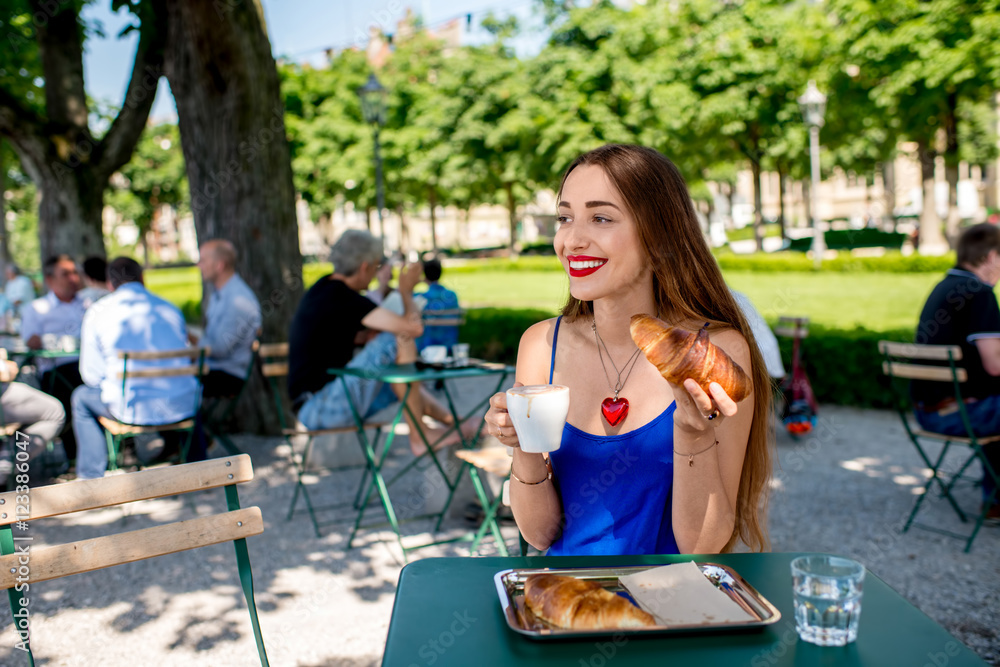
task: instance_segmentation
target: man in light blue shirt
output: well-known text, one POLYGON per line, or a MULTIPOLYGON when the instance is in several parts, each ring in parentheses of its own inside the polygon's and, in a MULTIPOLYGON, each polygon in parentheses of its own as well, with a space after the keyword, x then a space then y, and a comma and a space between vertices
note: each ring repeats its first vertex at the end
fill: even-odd
MULTIPOLYGON (((97 417, 113 417, 129 424, 160 425, 176 422, 196 415, 200 402, 199 384, 193 376, 129 379, 124 394, 121 377, 116 377, 123 369, 123 361, 117 357, 119 351, 159 351, 180 349, 187 346, 187 332, 182 312, 170 303, 150 293, 143 284, 141 267, 132 259, 121 257, 112 261, 107 269, 112 292, 89 308, 83 322, 80 354, 80 369, 84 385, 77 388, 72 394, 72 419, 78 447, 76 471, 78 479, 102 478, 107 466, 106 439, 97 417)), ((142 369, 189 365, 189 360, 180 358, 141 362, 142 369)), ((130 362, 130 368, 135 368, 140 362, 130 362)))
POLYGON ((235 271, 237 257, 235 249, 228 240, 209 240, 201 246, 198 265, 204 280, 214 287, 206 308, 206 329, 200 344, 211 348, 207 363, 211 372, 203 379, 204 397, 209 398, 238 395, 254 356, 252 346, 261 325, 261 309, 255 294, 235 271))

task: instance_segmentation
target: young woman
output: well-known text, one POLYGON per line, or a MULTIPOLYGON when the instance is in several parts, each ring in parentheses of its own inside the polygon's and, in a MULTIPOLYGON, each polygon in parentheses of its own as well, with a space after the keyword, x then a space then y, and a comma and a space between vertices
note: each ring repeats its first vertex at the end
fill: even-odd
POLYGON ((757 550, 766 549, 766 488, 770 473, 770 390, 765 365, 749 328, 703 238, 685 182, 674 165, 657 151, 639 146, 607 145, 576 158, 563 177, 558 200, 558 226, 554 248, 569 276, 570 297, 560 317, 535 324, 523 334, 518 350, 517 384, 560 384, 570 387, 570 409, 560 448, 548 456, 522 452, 506 408, 506 394, 497 393, 485 418, 489 432, 514 449, 510 501, 520 530, 530 544, 553 555, 674 553, 715 553, 731 549, 738 540, 757 550), (632 314, 652 314, 670 324, 696 333, 707 321, 712 342, 727 352, 752 378, 753 393, 737 405, 716 382, 707 394, 690 378, 679 386, 666 381, 635 345, 628 330, 632 314), (614 427, 601 403, 612 397, 629 402, 626 417, 614 427))

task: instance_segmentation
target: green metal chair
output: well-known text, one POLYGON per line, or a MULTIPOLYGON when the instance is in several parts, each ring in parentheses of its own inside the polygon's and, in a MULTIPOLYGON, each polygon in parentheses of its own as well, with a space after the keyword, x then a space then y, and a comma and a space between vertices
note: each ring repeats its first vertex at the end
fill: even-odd
POLYGON ((125 423, 112 417, 99 417, 98 420, 105 430, 108 453, 109 469, 116 470, 122 465, 121 452, 121 443, 124 439, 142 434, 174 431, 187 434, 180 451, 180 462, 184 463, 196 430, 201 401, 200 379, 205 373, 205 359, 210 349, 193 347, 175 350, 157 351, 119 351, 117 356, 123 360, 123 370, 117 374, 117 378, 122 380, 122 395, 127 395, 129 379, 193 376, 200 383, 193 396, 193 410, 191 418, 168 424, 146 425, 125 423), (184 358, 191 359, 192 363, 183 366, 134 368, 129 362, 158 361, 184 358))
MULTIPOLYGON (((309 467, 313 445, 316 437, 344 433, 358 433, 354 426, 339 428, 309 430, 302 427, 296 428, 294 415, 287 411, 282 400, 283 393, 278 381, 288 376, 288 362, 289 344, 285 342, 260 345, 258 351, 261 374, 269 383, 274 399, 282 434, 289 448, 291 460, 296 473, 296 483, 286 519, 290 521, 294 514, 300 493, 306 505, 317 538, 322 536, 319 522, 316 515, 318 509, 340 509, 341 506, 321 508, 314 507, 303 479, 309 467), (307 440, 301 450, 297 452, 293 438, 303 437, 307 440)), ((364 473, 352 505, 355 510, 360 507, 368 478, 367 466, 363 464, 336 467, 329 470, 364 469, 364 473)), ((374 437, 375 449, 383 441, 382 436, 383 429, 389 424, 382 422, 372 422, 365 425, 375 431, 374 437)))
MULTIPOLYGON (((269 665, 258 619, 253 590, 253 578, 246 538, 263 532, 262 514, 258 507, 240 508, 237 485, 252 480, 253 472, 250 457, 244 454, 201 462, 134 472, 94 479, 31 488, 30 504, 22 500, 20 489, 0 494, 0 588, 7 589, 18 638, 16 647, 25 651, 28 665, 35 667, 30 645, 30 619, 25 598, 17 588, 30 576, 30 584, 230 541, 234 543, 239 578, 248 607, 261 667, 269 665), (94 509, 117 506, 150 499, 203 491, 224 486, 228 511, 127 532, 108 534, 72 543, 48 546, 35 546, 28 537, 13 534, 12 525, 19 531, 26 530, 28 522, 94 509), (25 549, 30 549, 30 570, 25 574, 25 549)), ((97 522, 95 529, 106 524, 97 522)))
MULTIPOLYGON (((470 555, 475 556, 482 541, 488 532, 493 535, 500 556, 505 557, 510 554, 500 530, 498 515, 501 505, 509 505, 508 491, 511 469, 511 458, 503 447, 492 447, 477 449, 459 449, 455 455, 466 465, 476 494, 483 509, 484 515, 470 546, 470 555), (480 471, 493 475, 502 480, 501 491, 491 501, 486 494, 486 487, 480 475, 480 471)), ((527 555, 528 544, 518 530, 521 556, 527 555)))
POLYGON ((207 435, 217 440, 229 454, 234 455, 242 453, 240 449, 233 443, 225 429, 250 382, 257 365, 256 357, 260 346, 259 339, 255 339, 252 344, 252 352, 253 356, 244 376, 242 385, 236 394, 203 401, 202 418, 202 423, 207 435))
POLYGON ((990 503, 996 498, 996 492, 983 504, 971 533, 967 535, 936 527, 918 523, 914 521, 931 488, 936 486, 964 524, 969 518, 967 512, 960 507, 952 492, 958 482, 965 480, 974 486, 979 480, 964 474, 974 461, 979 460, 984 471, 1000 485, 1000 471, 993 470, 982 449, 983 445, 1000 441, 1000 435, 978 436, 971 425, 962 395, 961 386, 967 379, 967 371, 957 364, 962 358, 961 348, 956 346, 921 345, 881 340, 878 349, 884 355, 883 372, 889 379, 904 428, 921 458, 930 470, 930 475, 907 520, 903 532, 916 525, 925 529, 966 540, 964 552, 969 552, 986 516, 990 503), (954 436, 927 431, 911 423, 912 415, 909 402, 908 385, 911 380, 933 381, 949 383, 956 401, 955 410, 960 416, 968 437, 954 436), (953 445, 967 447, 970 452, 958 469, 952 472, 943 469, 944 459, 953 445), (941 449, 937 456, 932 458, 929 443, 941 443, 941 449))

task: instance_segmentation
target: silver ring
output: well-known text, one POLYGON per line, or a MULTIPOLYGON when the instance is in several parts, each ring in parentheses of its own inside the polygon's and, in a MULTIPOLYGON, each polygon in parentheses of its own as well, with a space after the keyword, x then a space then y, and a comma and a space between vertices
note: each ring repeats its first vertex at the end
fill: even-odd
POLYGON ((710 413, 711 414, 705 415, 706 420, 711 421, 715 419, 720 416, 720 412, 718 409, 714 410, 710 413))

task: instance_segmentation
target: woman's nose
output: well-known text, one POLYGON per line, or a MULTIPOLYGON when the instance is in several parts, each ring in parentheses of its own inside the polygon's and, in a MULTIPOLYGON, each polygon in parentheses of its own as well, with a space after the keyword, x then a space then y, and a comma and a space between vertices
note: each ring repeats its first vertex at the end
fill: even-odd
POLYGON ((585 248, 589 245, 589 240, 579 226, 574 224, 563 226, 560 231, 563 232, 563 244, 565 249, 568 254, 573 254, 585 248))

